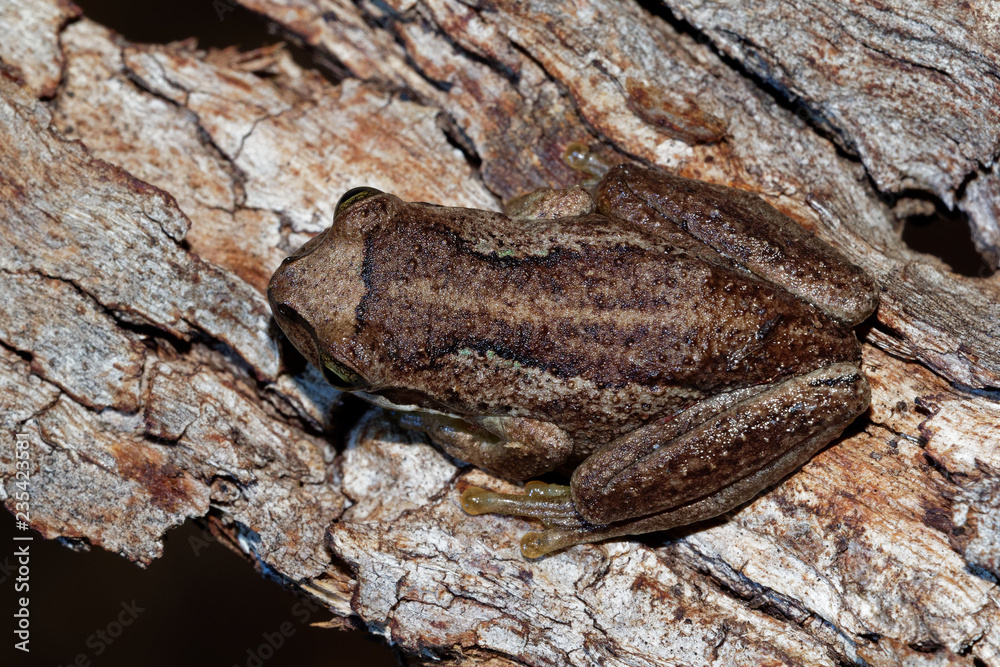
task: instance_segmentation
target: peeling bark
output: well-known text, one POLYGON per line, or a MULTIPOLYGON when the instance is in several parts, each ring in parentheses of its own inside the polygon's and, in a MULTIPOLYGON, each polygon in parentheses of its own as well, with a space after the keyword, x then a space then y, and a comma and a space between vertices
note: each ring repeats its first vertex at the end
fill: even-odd
POLYGON ((844 148, 858 154, 879 188, 890 193, 914 188, 933 192, 950 206, 965 178, 982 164, 994 163, 1000 150, 1000 82, 995 75, 1000 65, 1000 8, 987 0, 974 0, 968 3, 918 3, 895 0, 876 4, 839 2, 787 3, 758 0, 748 12, 745 4, 729 0, 667 0, 663 3, 711 39, 717 47, 819 121, 844 148))
MULTIPOLYGON (((816 6, 668 1, 661 17, 632 2, 243 0, 333 67, 333 77, 299 67, 279 45, 248 53, 199 50, 195 44, 132 45, 66 3, 0 1, 0 422, 32 442, 32 527, 46 537, 105 548, 144 565, 160 555, 164 531, 200 516, 246 556, 326 604, 332 626, 364 626, 415 657, 477 665, 702 664, 1000 664, 1000 278, 995 273, 998 243, 997 20, 992 4, 888 3, 880 9, 832 1, 816 6), (355 420, 338 394, 280 340, 262 292, 281 258, 327 224, 342 191, 365 183, 413 200, 489 208, 538 186, 569 186, 583 180, 562 158, 573 142, 585 143, 608 162, 632 160, 757 192, 870 271, 884 288, 877 318, 865 332, 864 363, 873 388, 872 408, 855 427, 783 482, 726 517, 671 533, 573 548, 535 562, 522 559, 516 545, 529 522, 462 513, 457 498, 470 483, 500 490, 515 487, 451 459, 416 434, 400 431, 376 409, 355 420), (981 278, 966 278, 902 243, 894 194, 905 190, 966 211, 985 267, 981 278)), ((12 507, 14 460, 8 447, 0 451, 0 498, 12 507)))
POLYGON ((6 0, 0 7, 0 61, 16 66, 30 91, 35 97, 48 98, 56 92, 65 62, 58 42, 61 29, 70 20, 80 16, 80 9, 67 0, 37 3, 30 0, 6 0))

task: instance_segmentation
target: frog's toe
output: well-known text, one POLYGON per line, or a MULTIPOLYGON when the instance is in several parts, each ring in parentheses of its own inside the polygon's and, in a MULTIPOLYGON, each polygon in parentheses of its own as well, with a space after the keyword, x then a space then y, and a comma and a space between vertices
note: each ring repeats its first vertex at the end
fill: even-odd
POLYGON ((476 487, 470 487, 462 494, 461 505, 467 513, 475 515, 491 513, 523 517, 540 520, 547 526, 579 525, 583 520, 576 511, 568 486, 530 482, 525 486, 526 494, 503 494, 476 487))
POLYGON ((567 146, 563 156, 564 161, 573 169, 589 175, 589 179, 584 183, 584 187, 592 187, 610 170, 610 166, 603 161, 587 146, 578 142, 573 142, 567 146))
POLYGON ((500 495, 478 487, 470 487, 461 495, 461 504, 464 511, 469 514, 476 515, 491 513, 496 504, 493 496, 500 495))
POLYGON ((522 517, 541 521, 546 530, 539 532, 529 532, 521 538, 521 552, 527 558, 537 558, 557 550, 577 544, 599 540, 605 536, 606 527, 589 524, 576 510, 569 486, 529 482, 525 487, 525 494, 503 494, 476 487, 466 489, 461 498, 462 507, 467 513, 475 515, 491 513, 522 517))
POLYGON ((526 558, 538 558, 554 550, 549 544, 548 532, 541 533, 537 532, 529 532, 524 535, 520 542, 522 555, 526 558))
POLYGON ((543 532, 531 532, 524 534, 520 542, 522 555, 526 558, 538 558, 560 549, 587 541, 583 536, 586 531, 576 530, 547 530, 543 532))
POLYGON ((526 533, 521 540, 521 552, 527 558, 536 558, 573 545, 598 541, 611 537, 617 537, 629 532, 628 525, 597 525, 587 522, 577 511, 568 486, 529 482, 525 487, 525 494, 503 494, 476 487, 466 489, 461 498, 462 507, 467 513, 475 515, 490 513, 517 516, 541 521, 546 530, 526 533))

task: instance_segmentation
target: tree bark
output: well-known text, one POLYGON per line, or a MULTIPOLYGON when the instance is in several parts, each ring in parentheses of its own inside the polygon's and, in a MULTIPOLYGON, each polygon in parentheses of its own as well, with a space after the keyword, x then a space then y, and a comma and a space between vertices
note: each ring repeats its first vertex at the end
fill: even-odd
MULTIPOLYGON (((987 0, 960 3, 890 0, 874 8, 846 2, 617 2, 406 0, 239 0, 311 51, 321 65, 303 69, 281 45, 251 52, 199 50, 195 44, 133 45, 58 0, 0 0, 0 418, 6 433, 25 433, 31 445, 31 526, 46 537, 105 548, 144 564, 161 555, 163 533, 191 517, 208 517, 246 556, 322 601, 336 617, 357 619, 419 661, 448 660, 472 665, 733 664, 1000 665, 1000 279, 994 272, 1000 252, 1000 12, 987 0), (329 223, 336 200, 347 188, 366 183, 408 199, 490 209, 538 186, 565 187, 583 180, 562 158, 570 143, 584 143, 608 162, 632 160, 758 193, 871 272, 884 290, 877 315, 863 330, 864 366, 873 387, 872 408, 842 437, 783 482, 722 519, 666 534, 581 546, 533 562, 520 557, 516 540, 531 524, 510 518, 464 515, 457 498, 469 484, 509 490, 514 486, 448 458, 418 435, 399 431, 374 409, 357 421, 335 392, 283 342, 270 317, 263 288, 282 257, 329 223), (903 243, 899 229, 920 198, 965 212, 984 264, 979 278, 966 277, 903 243)), ((15 449, 0 450, 0 498, 15 509, 15 449)))

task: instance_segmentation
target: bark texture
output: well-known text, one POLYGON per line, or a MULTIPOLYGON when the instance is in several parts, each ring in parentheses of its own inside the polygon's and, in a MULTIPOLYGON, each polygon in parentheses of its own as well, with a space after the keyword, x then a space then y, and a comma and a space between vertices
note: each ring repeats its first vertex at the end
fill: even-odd
MULTIPOLYGON (((702 2, 371 0, 239 0, 316 55, 321 66, 303 69, 280 45, 251 52, 199 50, 193 41, 158 46, 129 43, 64 1, 0 0, 0 420, 6 433, 26 432, 31 443, 31 526, 46 537, 105 548, 143 564, 161 555, 163 533, 191 517, 208 517, 247 557, 401 648, 417 663, 442 659, 471 665, 718 664, 1000 665, 1000 276, 991 273, 1000 257, 1000 55, 1000 9, 992 2, 702 2), (327 225, 341 192, 365 183, 413 200, 487 208, 539 186, 565 187, 583 180, 561 157, 572 142, 586 143, 608 162, 631 160, 757 192, 870 271, 884 289, 876 320, 861 331, 873 405, 848 433, 783 482, 724 519, 645 539, 576 547, 537 562, 521 559, 516 545, 528 522, 462 513, 457 498, 466 486, 515 487, 454 461, 416 435, 400 431, 374 409, 355 424, 338 394, 284 345, 270 318, 263 287, 282 257, 327 225), (979 278, 960 276, 937 258, 913 251, 901 240, 902 219, 922 197, 965 212, 984 265, 979 278)), ((0 498, 15 509, 14 447, 0 449, 0 498)), ((231 4, 214 3, 223 19, 231 4)))

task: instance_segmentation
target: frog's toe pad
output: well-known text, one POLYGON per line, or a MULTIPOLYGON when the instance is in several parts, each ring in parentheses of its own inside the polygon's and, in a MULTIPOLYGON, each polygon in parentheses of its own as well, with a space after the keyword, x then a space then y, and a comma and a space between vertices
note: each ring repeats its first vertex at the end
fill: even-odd
POLYGON ((470 487, 461 495, 461 504, 464 511, 469 514, 474 515, 487 514, 495 511, 497 504, 493 496, 500 495, 478 487, 470 487))
POLYGON ((532 559, 541 557, 556 550, 579 543, 580 540, 574 538, 576 531, 569 533, 562 531, 547 530, 543 532, 530 532, 523 535, 520 543, 522 555, 526 558, 532 559))

